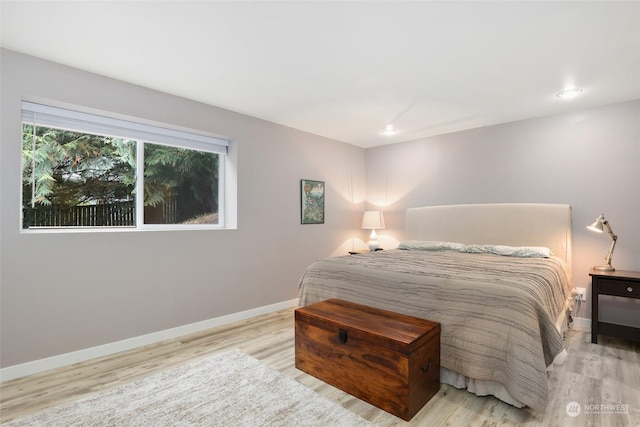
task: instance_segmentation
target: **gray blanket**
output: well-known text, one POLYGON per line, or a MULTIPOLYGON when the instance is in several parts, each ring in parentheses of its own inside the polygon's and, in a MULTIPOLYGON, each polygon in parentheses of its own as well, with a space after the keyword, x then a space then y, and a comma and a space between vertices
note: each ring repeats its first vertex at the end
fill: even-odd
POLYGON ((472 254, 447 251, 438 252, 426 251, 388 250, 372 253, 330 258, 318 261, 309 266, 300 282, 299 306, 303 306, 330 298, 337 298, 441 322, 441 366, 473 379, 494 381, 502 384, 513 398, 538 411, 545 412, 548 393, 547 368, 563 350, 563 336, 555 324, 570 300, 571 287, 563 262, 556 258, 520 258, 486 254, 472 254))

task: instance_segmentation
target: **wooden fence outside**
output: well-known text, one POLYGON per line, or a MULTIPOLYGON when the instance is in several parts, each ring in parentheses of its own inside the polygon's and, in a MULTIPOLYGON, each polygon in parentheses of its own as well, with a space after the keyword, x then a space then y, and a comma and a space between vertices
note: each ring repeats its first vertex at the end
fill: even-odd
POLYGON ((125 226, 135 226, 136 217, 135 206, 135 202, 119 202, 110 204, 80 206, 69 208, 45 207, 27 208, 23 209, 23 214, 24 228, 35 227, 62 227, 125 226))

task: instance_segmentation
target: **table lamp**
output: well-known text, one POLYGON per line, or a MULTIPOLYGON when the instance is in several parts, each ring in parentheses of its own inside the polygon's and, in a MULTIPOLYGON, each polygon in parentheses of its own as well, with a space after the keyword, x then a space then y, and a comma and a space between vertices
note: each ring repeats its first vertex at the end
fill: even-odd
POLYGON ((370 251, 374 251, 379 248, 379 244, 377 238, 376 229, 384 229, 385 227, 383 212, 381 211, 365 211, 364 214, 362 224, 362 229, 371 229, 370 239, 368 244, 370 251))
POLYGON ((614 234, 608 222, 605 218, 603 213, 596 219, 596 221, 587 227, 589 230, 600 233, 603 233, 605 225, 612 239, 612 243, 609 252, 605 258, 607 265, 601 266, 594 266, 592 270, 601 271, 615 271, 615 268, 612 266, 611 261, 617 239, 617 235, 614 234))

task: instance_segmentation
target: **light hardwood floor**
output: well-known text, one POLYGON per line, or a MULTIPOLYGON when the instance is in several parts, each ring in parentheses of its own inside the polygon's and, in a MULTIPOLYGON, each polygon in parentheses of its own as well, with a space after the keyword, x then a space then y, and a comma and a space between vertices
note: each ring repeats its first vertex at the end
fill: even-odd
POLYGON ((479 397, 443 384, 440 390, 410 422, 406 422, 328 385, 296 369, 294 365, 294 342, 293 309, 277 312, 137 349, 6 382, 0 385, 0 421, 6 421, 101 390, 105 389, 222 351, 238 348, 379 426, 507 426, 511 425, 534 426, 640 426, 640 344, 601 337, 600 345, 591 344, 589 333, 571 330, 567 333, 566 342, 569 355, 565 363, 550 373, 550 397, 546 414, 535 414, 525 409, 517 409, 492 397, 479 397), (581 413, 573 418, 567 414, 566 405, 575 401, 581 406, 581 413), (591 405, 604 404, 629 405, 626 411, 623 406, 609 413, 591 405), (591 407, 593 413, 585 413, 591 407))

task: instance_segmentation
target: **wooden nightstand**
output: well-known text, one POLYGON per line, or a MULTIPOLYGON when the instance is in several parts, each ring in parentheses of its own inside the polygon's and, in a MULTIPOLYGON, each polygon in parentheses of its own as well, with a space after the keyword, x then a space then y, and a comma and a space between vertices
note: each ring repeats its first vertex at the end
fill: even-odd
POLYGON ((599 321, 598 306, 599 295, 609 295, 618 297, 640 299, 640 272, 628 271, 603 272, 592 270, 589 274, 592 278, 592 308, 591 343, 597 343, 598 334, 613 336, 632 340, 636 341, 640 341, 640 328, 608 323, 599 321))

